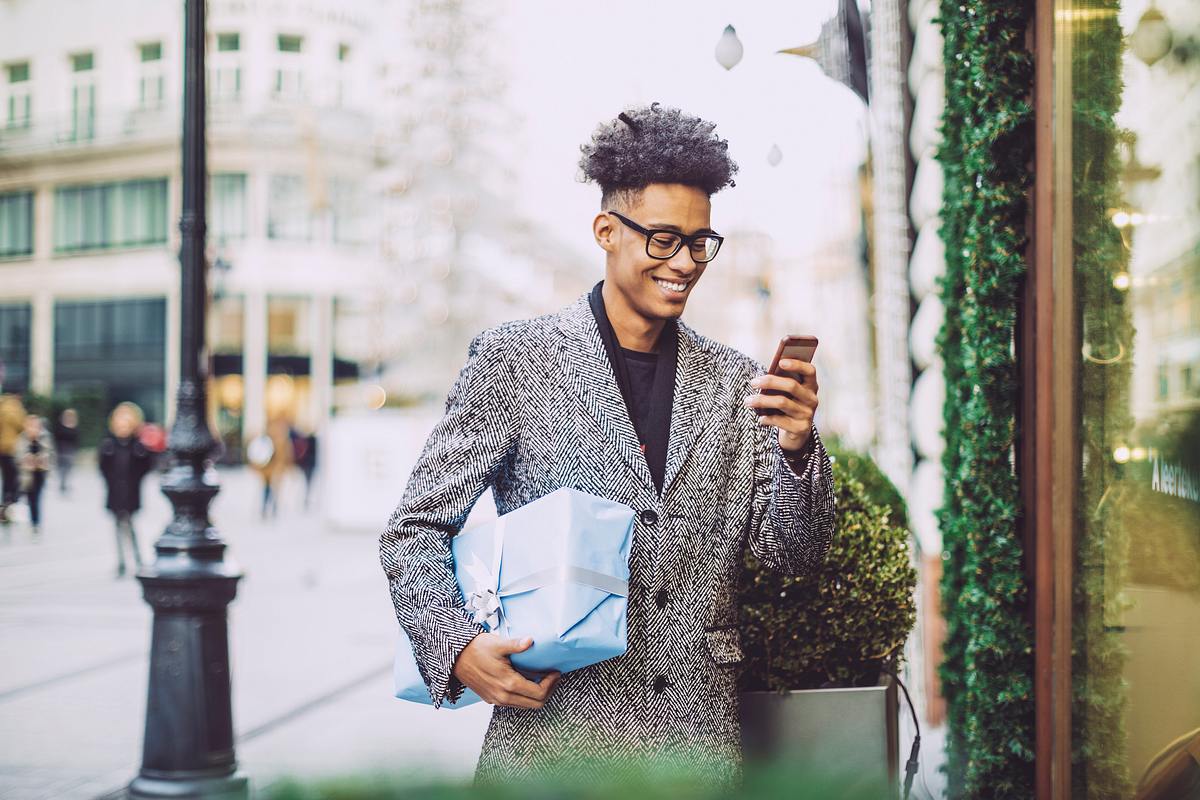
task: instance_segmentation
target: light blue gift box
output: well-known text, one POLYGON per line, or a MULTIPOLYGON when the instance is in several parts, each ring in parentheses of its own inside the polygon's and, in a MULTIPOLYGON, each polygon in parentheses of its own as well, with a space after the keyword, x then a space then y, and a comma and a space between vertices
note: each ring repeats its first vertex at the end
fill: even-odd
MULTIPOLYGON (((532 638, 532 648, 510 656, 514 667, 526 673, 575 670, 625 653, 627 642, 628 564, 635 511, 628 506, 564 486, 491 522, 461 532, 451 540, 456 576, 467 607, 483 627, 507 638, 532 638)), ((395 695, 402 699, 431 705, 430 694, 418 670, 410 640, 401 629, 394 665, 395 695)), ((480 701, 479 695, 466 688, 454 708, 480 701)))

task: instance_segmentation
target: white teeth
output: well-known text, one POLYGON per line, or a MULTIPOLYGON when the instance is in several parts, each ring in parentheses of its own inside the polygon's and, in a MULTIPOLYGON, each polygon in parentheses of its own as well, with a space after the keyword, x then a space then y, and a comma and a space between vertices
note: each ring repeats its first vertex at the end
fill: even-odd
POLYGON ((677 292, 683 292, 686 290, 687 284, 681 283, 671 283, 655 277, 656 282, 667 288, 677 292))

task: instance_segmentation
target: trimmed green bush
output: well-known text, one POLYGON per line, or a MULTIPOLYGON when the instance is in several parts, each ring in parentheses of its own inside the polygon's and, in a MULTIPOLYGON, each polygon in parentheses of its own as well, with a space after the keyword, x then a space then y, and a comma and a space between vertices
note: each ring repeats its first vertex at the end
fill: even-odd
POLYGON ((916 570, 912 567, 904 507, 898 492, 868 457, 831 448, 837 507, 835 532, 826 562, 816 573, 800 577, 786 576, 764 567, 747 551, 741 589, 743 664, 739 686, 744 691, 811 689, 823 687, 875 685, 883 661, 897 658, 915 620, 916 570))

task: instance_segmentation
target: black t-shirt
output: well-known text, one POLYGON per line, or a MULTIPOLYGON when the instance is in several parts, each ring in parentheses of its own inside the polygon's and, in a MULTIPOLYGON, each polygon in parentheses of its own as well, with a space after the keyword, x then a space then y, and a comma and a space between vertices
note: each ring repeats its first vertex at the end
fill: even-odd
POLYGON ((658 354, 635 351, 622 347, 622 352, 625 359, 630 381, 633 409, 639 428, 644 430, 650 426, 648 419, 651 395, 658 362, 658 354))

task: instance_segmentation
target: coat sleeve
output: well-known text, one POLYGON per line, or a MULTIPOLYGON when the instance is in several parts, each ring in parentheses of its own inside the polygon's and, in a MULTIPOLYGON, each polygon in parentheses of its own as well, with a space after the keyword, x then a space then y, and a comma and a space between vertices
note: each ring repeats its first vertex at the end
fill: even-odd
MULTIPOLYGON (((823 445, 816 424, 812 429, 812 447, 801 474, 797 474, 785 460, 778 439, 778 429, 751 418, 754 480, 748 534, 751 553, 769 568, 791 575, 802 575, 813 571, 823 563, 832 539, 835 517, 835 504, 831 461, 823 445)), ((755 412, 747 410, 752 418, 755 412)))
POLYGON ((380 557, 399 622, 411 640, 418 665, 436 707, 444 701, 456 702, 463 688, 451 673, 459 653, 483 628, 471 620, 455 578, 450 539, 460 531, 477 499, 499 474, 514 447, 519 427, 513 407, 514 379, 505 361, 500 335, 493 329, 476 336, 468 350, 468 358, 447 398, 444 415, 432 430, 409 478, 408 484, 380 539, 380 557))

